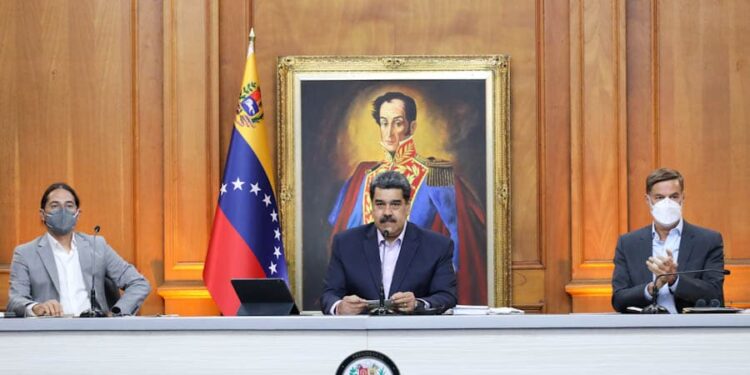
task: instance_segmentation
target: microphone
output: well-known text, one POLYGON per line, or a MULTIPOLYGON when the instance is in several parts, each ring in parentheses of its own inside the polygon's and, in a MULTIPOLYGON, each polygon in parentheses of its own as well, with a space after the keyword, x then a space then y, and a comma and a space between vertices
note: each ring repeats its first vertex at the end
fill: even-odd
POLYGON ((93 241, 92 260, 92 276, 90 293, 90 308, 80 314, 80 317, 104 317, 106 316, 102 310, 96 300, 95 283, 96 261, 96 237, 100 230, 100 226, 96 225, 93 229, 94 229, 93 241))
MULTIPOLYGON (((379 284, 379 303, 378 308, 374 309, 371 313, 373 315, 387 315, 388 311, 385 305, 385 296, 383 279, 384 275, 384 262, 385 254, 383 251, 381 259, 381 276, 379 284)), ((384 237, 388 237, 389 231, 384 229, 383 233, 384 237)))
MULTIPOLYGON (((707 272, 717 272, 726 275, 730 275, 732 271, 724 269, 703 269, 699 270, 685 271, 661 274, 654 279, 654 285, 651 291, 652 299, 652 303, 644 308, 641 312, 643 314, 660 314, 669 313, 666 308, 658 304, 658 291, 656 288, 657 281, 662 277, 683 275, 707 272)), ((722 303, 716 299, 712 299, 711 302, 712 307, 718 307, 722 303), (718 305, 713 306, 714 302, 718 305)), ((703 304, 706 304, 705 300, 703 300, 703 304)), ((700 303, 699 299, 696 303, 700 303)))

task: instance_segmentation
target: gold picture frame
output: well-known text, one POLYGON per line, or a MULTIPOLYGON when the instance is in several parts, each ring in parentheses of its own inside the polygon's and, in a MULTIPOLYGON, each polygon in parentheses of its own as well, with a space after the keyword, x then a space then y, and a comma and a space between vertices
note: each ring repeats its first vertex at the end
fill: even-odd
POLYGON ((386 91, 404 92, 417 99, 417 126, 413 136, 417 148, 424 147, 433 158, 419 159, 438 168, 445 158, 456 178, 452 193, 465 199, 454 206, 471 207, 471 219, 460 220, 466 215, 460 213, 452 232, 446 229, 446 235, 466 237, 461 243, 468 247, 470 242, 483 243, 484 248, 464 250, 465 256, 474 258, 457 258, 459 282, 459 304, 462 292, 474 303, 508 307, 511 303, 510 202, 510 115, 509 57, 502 55, 476 56, 287 56, 278 58, 277 102, 280 209, 282 228, 293 293, 304 311, 319 310, 317 301, 323 285, 333 224, 352 201, 344 198, 348 172, 358 160, 379 160, 380 151, 377 123, 367 119, 374 97, 386 91), (462 267, 468 271, 468 264, 482 264, 486 265, 484 279, 478 274, 476 280, 486 280, 486 284, 462 276, 462 267), (471 232, 459 228, 480 227, 483 219, 484 229, 471 232), (486 290, 486 299, 468 294, 486 290), (466 197, 477 199, 465 205, 466 197))

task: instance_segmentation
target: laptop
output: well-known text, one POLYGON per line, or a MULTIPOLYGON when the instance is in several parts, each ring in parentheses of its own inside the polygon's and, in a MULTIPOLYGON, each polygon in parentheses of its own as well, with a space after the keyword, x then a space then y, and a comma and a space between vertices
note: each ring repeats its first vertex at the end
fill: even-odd
POLYGON ((237 316, 270 316, 299 315, 299 311, 295 303, 291 293, 285 281, 279 278, 237 278, 231 280, 232 285, 240 301, 240 306, 237 312, 237 316))

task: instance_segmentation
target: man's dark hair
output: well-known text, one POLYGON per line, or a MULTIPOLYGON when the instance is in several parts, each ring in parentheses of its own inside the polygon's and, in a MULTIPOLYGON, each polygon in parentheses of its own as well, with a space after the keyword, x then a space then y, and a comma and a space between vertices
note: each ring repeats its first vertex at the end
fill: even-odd
POLYGON ((374 197, 375 188, 386 189, 401 189, 405 202, 409 202, 411 191, 411 187, 408 181, 404 175, 396 171, 387 171, 381 173, 374 178, 370 186, 370 193, 371 201, 374 197))
POLYGON ((416 119, 417 113, 416 104, 413 98, 400 92, 387 92, 387 93, 375 99, 372 104, 372 115, 375 121, 379 126, 380 122, 380 109, 383 103, 391 101, 395 99, 401 100, 404 103, 406 120, 409 124, 416 119))
POLYGON ((48 199, 49 194, 55 190, 59 189, 63 189, 69 192, 73 195, 76 207, 80 207, 80 203, 79 198, 73 188, 67 184, 62 182, 57 182, 50 185, 45 191, 41 199, 41 209, 43 210, 46 206, 48 199))
POLYGON ((684 191, 684 179, 682 175, 677 170, 666 168, 660 168, 650 173, 646 179, 646 193, 649 194, 651 190, 654 185, 660 182, 672 180, 676 179, 679 183, 681 191, 684 191))

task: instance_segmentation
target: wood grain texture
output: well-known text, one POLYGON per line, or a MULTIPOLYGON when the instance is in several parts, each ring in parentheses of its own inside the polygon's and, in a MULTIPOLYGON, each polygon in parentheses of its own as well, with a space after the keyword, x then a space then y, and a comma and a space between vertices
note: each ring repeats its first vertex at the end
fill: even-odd
POLYGON ((164 1, 165 44, 164 49, 165 73, 164 111, 165 115, 164 165, 165 233, 165 280, 200 280, 218 193, 219 170, 218 143, 218 12, 217 2, 196 1, 164 1))
MULTIPOLYGON (((163 92, 163 34, 162 27, 163 17, 161 4, 153 1, 135 2, 132 11, 134 28, 132 36, 135 60, 138 64, 133 67, 133 112, 135 116, 135 167, 136 214, 134 226, 136 237, 136 266, 151 282, 153 291, 164 282, 164 220, 163 213, 164 201, 162 192, 164 188, 163 173, 164 168, 163 155, 164 127, 163 92)), ((141 308, 141 313, 145 315, 164 313, 164 300, 156 293, 151 293, 141 308)))
POLYGON ((685 218, 693 223, 720 231, 724 238, 726 262, 734 272, 727 280, 727 300, 746 305, 750 304, 750 291, 741 282, 749 278, 750 252, 750 202, 746 189, 750 181, 750 113, 747 94, 750 83, 750 72, 747 65, 750 58, 750 24, 744 14, 750 13, 750 3, 737 1, 717 2, 687 1, 661 1, 658 9, 659 31, 659 120, 658 159, 661 165, 679 169, 686 178, 685 218))
POLYGON ((583 1, 571 1, 571 53, 574 72, 571 77, 572 127, 571 143, 572 211, 572 249, 573 279, 601 278, 611 274, 611 247, 618 235, 626 229, 626 192, 625 123, 624 36, 625 10, 623 1, 583 1))
POLYGON ((658 118, 658 74, 659 69, 658 38, 658 1, 639 0, 627 2, 627 77, 628 81, 627 96, 628 135, 627 139, 628 161, 628 196, 629 228, 638 228, 651 220, 648 207, 645 203, 645 177, 658 166, 657 140, 659 135, 658 118))
MULTIPOLYGON (((542 21, 543 28, 542 39, 538 42, 543 43, 542 55, 543 66, 541 77, 541 119, 543 126, 540 135, 540 181, 541 203, 540 223, 544 269, 544 290, 543 307, 545 312, 561 313, 571 311, 571 299, 563 287, 570 281, 572 269, 570 256, 571 252, 571 118, 572 114, 570 88, 573 70, 570 48, 570 30, 572 19, 570 15, 568 3, 554 0, 547 0, 542 3, 544 17, 542 21)), ((524 228, 513 228, 512 234, 524 233, 524 228)), ((513 169, 511 178, 515 178, 517 170, 513 169)), ((514 289, 514 296, 521 291, 514 289)))
MULTIPOLYGON (((134 157, 135 141, 133 90, 134 59, 131 36, 132 32, 131 3, 126 1, 85 0, 81 1, 5 1, 0 6, 0 39, 2 46, 0 73, 0 101, 3 111, 0 121, 0 188, 3 192, 0 199, 4 207, 0 216, 3 227, 0 231, 0 272, 6 272, 15 246, 31 240, 44 232, 39 216, 39 205, 42 192, 53 181, 66 181, 76 189, 81 199, 81 214, 77 230, 90 233, 94 225, 100 225, 107 240, 127 261, 136 262, 136 245, 134 227, 136 202, 134 157)), ((6 282, 1 288, 6 295, 6 282)))

